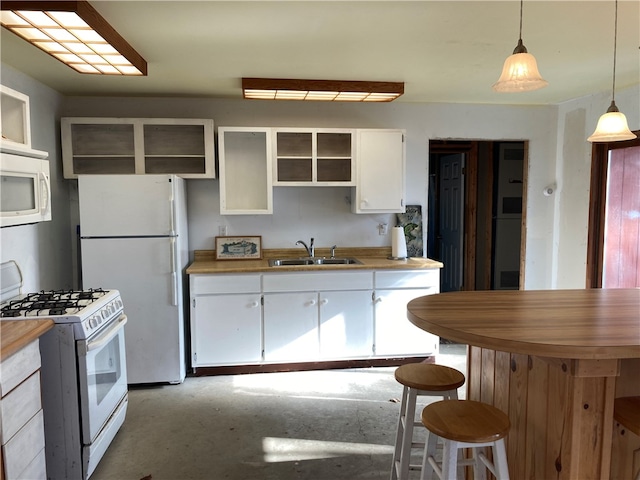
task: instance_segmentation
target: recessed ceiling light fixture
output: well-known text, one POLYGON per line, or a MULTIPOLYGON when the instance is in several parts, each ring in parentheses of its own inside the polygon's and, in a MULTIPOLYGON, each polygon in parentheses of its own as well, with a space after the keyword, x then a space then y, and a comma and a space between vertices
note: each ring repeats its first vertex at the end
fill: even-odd
POLYGON ((505 60, 500 78, 492 87, 494 91, 510 93, 538 90, 548 85, 548 82, 542 78, 538 70, 536 59, 532 54, 529 54, 522 41, 523 0, 520 1, 520 24, 519 39, 517 45, 512 54, 505 60))
POLYGON ((390 102, 397 98, 404 93, 404 82, 340 81, 332 80, 275 79, 260 78, 242 78, 243 98, 248 99, 279 100, 335 101, 356 102, 390 102))
POLYGON ((147 76, 147 63, 87 1, 6 1, 2 0, 1 7, 0 22, 2 26, 79 72, 92 74, 147 76))
POLYGON ((616 0, 615 5, 614 38, 613 78, 612 95, 612 100, 607 112, 600 117, 597 124, 596 129, 592 135, 588 137, 588 141, 593 142, 612 142, 636 139, 636 135, 629 129, 626 117, 623 113, 619 111, 615 103, 615 82, 617 31, 618 1, 616 0))

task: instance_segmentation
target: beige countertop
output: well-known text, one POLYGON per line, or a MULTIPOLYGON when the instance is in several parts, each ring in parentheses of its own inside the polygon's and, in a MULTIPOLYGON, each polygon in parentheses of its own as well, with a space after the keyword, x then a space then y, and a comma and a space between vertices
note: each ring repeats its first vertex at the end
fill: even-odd
MULTIPOLYGON (((368 270, 391 269, 403 270, 412 269, 426 269, 443 268, 443 263, 431 259, 414 257, 401 260, 392 260, 388 258, 391 253, 391 247, 350 247, 337 249, 336 256, 342 258, 346 257, 358 259, 363 264, 337 265, 312 265, 284 266, 270 267, 267 260, 274 258, 296 258, 304 256, 302 249, 264 249, 262 260, 215 260, 215 250, 195 250, 194 255, 194 262, 189 265, 186 271, 187 274, 240 273, 269 272, 296 272, 303 271, 368 270)), ((316 248, 316 257, 330 257, 330 249, 316 248)))

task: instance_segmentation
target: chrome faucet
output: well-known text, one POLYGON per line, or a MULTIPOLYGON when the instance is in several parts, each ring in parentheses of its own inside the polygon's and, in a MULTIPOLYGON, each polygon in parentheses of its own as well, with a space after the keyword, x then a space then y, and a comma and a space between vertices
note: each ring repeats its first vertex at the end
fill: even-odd
POLYGON ((335 258, 335 250, 337 247, 337 245, 333 245, 331 248, 331 257, 332 259, 335 258))
POLYGON ((306 249, 308 257, 314 257, 314 251, 315 253, 314 244, 314 238, 312 238, 311 237, 309 246, 303 241, 302 240, 298 240, 295 245, 301 245, 306 249))

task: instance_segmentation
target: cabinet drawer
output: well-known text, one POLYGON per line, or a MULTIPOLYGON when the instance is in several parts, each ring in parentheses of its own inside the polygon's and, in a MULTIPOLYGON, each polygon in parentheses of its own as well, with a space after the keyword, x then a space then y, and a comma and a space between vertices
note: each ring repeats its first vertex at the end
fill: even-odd
MULTIPOLYGON (((21 479, 46 479, 46 462, 45 449, 43 448, 31 462, 16 478, 16 480, 21 479)), ((9 478, 8 478, 5 480, 14 480, 9 478)))
POLYGON ((328 291, 357 290, 373 289, 373 277, 371 272, 352 272, 320 272, 289 274, 265 274, 263 278, 263 292, 283 292, 328 291))
POLYGON ((191 295, 215 294, 228 293, 259 293, 261 289, 260 284, 260 275, 256 274, 250 275, 228 275, 222 274, 220 275, 191 275, 190 279, 191 295))
POLYGON ((2 374, 0 378, 0 396, 4 396, 32 374, 34 372, 40 368, 40 359, 39 340, 34 340, 28 345, 6 359, 2 363, 2 374))
POLYGON ((23 425, 41 409, 40 382, 40 373, 36 372, 12 391, 0 400, 1 426, 2 442, 5 443, 14 436, 23 425))
POLYGON ((44 430, 43 413, 41 409, 7 444, 2 446, 3 452, 3 458, 7 480, 19 478, 19 475, 25 470, 44 448, 45 443, 44 438, 44 430))
POLYGON ((414 270, 408 271, 375 271, 375 289, 381 289, 417 288, 425 288, 434 287, 437 289, 435 293, 439 290, 440 274, 439 269, 419 271, 414 270))

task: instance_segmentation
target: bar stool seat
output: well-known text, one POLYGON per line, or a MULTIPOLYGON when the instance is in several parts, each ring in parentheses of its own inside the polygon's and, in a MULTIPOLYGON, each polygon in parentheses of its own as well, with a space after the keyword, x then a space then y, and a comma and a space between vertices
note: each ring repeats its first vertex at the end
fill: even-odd
MULTIPOLYGON (((640 436, 640 396, 632 396, 628 397, 622 397, 614 399, 614 419, 628 430, 639 436, 640 436)), ((640 469, 634 478, 636 480, 640 480, 640 469)))
POLYGON ((429 432, 429 435, 423 458, 422 473, 422 480, 430 479, 434 471, 441 480, 456 480, 457 469, 461 464, 474 466, 474 479, 486 479, 486 469, 488 468, 498 480, 508 480, 509 477, 504 439, 510 428, 510 422, 507 415, 493 406, 480 402, 468 400, 457 400, 453 401, 440 401, 426 406, 421 413, 422 422, 429 432), (438 465, 435 458, 435 448, 438 437, 444 441, 442 464, 438 465), (458 450, 464 448, 473 448, 473 458, 468 460, 458 461, 458 450), (493 463, 489 460, 480 447, 491 447, 493 451, 493 463))
POLYGON ((457 399, 457 389, 465 383, 465 376, 460 371, 443 365, 420 363, 404 364, 395 370, 395 377, 398 382, 403 385, 403 392, 396 436, 391 475, 391 480, 408 480, 409 470, 421 470, 421 465, 410 465, 411 452, 412 448, 424 448, 426 442, 414 442, 414 426, 422 426, 422 422, 416 421, 415 414, 417 396, 430 396, 441 397, 446 400, 457 399))

